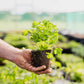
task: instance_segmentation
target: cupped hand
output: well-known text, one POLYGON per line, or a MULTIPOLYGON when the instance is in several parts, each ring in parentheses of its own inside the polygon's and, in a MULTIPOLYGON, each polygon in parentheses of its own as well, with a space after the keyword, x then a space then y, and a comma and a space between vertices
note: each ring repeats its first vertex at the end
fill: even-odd
MULTIPOLYGON (((20 67, 29 71, 36 73, 36 74, 46 74, 46 73, 50 73, 51 71, 50 68, 46 69, 46 66, 45 65, 43 65, 39 67, 35 67, 32 65, 32 60, 31 60, 32 58, 31 58, 31 50, 30 49, 24 49, 24 50, 22 50, 19 52, 19 55, 16 58, 14 62, 20 67), (44 70, 45 68, 46 70, 44 70), (43 70, 44 70, 44 71, 43 70)), ((51 65, 51 62, 50 62, 50 65, 51 65)))

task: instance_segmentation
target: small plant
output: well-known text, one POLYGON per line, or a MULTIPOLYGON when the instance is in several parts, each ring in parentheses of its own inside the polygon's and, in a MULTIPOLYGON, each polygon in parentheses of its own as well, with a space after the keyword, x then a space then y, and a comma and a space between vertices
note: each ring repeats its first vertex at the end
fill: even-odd
POLYGON ((70 75, 72 81, 78 82, 82 82, 82 74, 74 71, 74 73, 73 71, 70 75))
POLYGON ((22 36, 21 33, 17 33, 16 32, 12 33, 8 33, 4 39, 4 41, 5 41, 15 47, 20 48, 24 48, 22 47, 29 48, 30 43, 28 39, 25 38, 27 37, 22 36))
POLYGON ((48 67, 49 63, 49 59, 53 57, 53 53, 54 52, 54 54, 61 54, 62 49, 60 48, 55 48, 54 51, 53 51, 53 44, 56 43, 57 39, 58 41, 58 27, 57 29, 56 25, 52 24, 51 22, 47 20, 44 20, 42 21, 37 22, 35 20, 32 24, 32 28, 29 30, 24 30, 23 33, 24 36, 28 36, 30 40, 32 40, 35 44, 34 48, 41 51, 32 51, 32 55, 34 59, 33 61, 36 60, 36 62, 34 62, 34 67, 36 64, 36 68, 38 66, 40 66, 44 64, 47 66, 48 69, 49 65, 48 67), (45 61, 47 63, 44 63, 45 61), (42 64, 39 64, 40 63, 42 64))

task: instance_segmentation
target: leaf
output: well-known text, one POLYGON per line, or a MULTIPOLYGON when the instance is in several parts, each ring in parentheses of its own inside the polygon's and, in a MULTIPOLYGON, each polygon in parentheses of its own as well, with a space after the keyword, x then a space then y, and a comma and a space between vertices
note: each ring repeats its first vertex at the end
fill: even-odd
POLYGON ((60 48, 55 48, 54 50, 54 54, 56 54, 60 55, 62 53, 62 49, 60 48))
POLYGON ((47 58, 49 59, 53 57, 52 53, 48 53, 47 51, 46 55, 47 53, 47 58))
POLYGON ((57 61, 56 62, 56 66, 61 67, 61 63, 57 61))
POLYGON ((29 31, 25 30, 21 33, 25 36, 27 36, 28 32, 29 31))
POLYGON ((57 54, 57 49, 54 49, 54 54, 57 54))
POLYGON ((35 21, 32 23, 32 24, 33 29, 36 25, 37 26, 38 23, 35 21))

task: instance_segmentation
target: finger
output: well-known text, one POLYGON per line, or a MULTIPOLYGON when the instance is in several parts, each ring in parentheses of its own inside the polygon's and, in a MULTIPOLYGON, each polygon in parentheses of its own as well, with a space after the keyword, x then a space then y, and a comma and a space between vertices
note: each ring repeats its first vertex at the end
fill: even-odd
POLYGON ((24 51, 28 52, 29 51, 33 51, 31 49, 27 49, 23 48, 24 51))
POLYGON ((49 65, 51 65, 53 63, 50 61, 49 65))
POLYGON ((43 65, 39 67, 34 67, 30 64, 26 63, 26 69, 32 72, 33 72, 41 71, 47 68, 45 67, 47 66, 43 65))
POLYGON ((38 72, 34 72, 39 75, 40 74, 44 74, 52 72, 51 71, 51 69, 46 69, 48 70, 38 72))

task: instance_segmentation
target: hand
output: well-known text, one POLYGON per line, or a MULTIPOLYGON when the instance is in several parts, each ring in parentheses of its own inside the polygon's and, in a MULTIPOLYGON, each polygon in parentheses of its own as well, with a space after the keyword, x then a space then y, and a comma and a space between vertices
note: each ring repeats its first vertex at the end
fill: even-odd
MULTIPOLYGON (((26 50, 21 50, 12 46, 9 44, 0 39, 0 58, 6 59, 10 61, 15 63, 16 64, 20 67, 29 71, 33 72, 37 74, 41 74, 50 73, 50 69, 48 69, 44 71, 41 70, 47 69, 45 68, 47 67, 43 65, 39 67, 36 67, 32 66, 31 55, 31 50, 25 49, 26 50), (5 51, 5 52, 4 53, 4 51, 5 51)), ((51 64, 51 63, 50 62, 50 64, 51 64)))
MULTIPOLYGON (((51 72, 50 68, 45 70, 46 71, 41 71, 43 70, 47 67, 45 65, 39 66, 41 67, 36 67, 32 66, 31 55, 31 50, 29 49, 24 49, 26 50, 21 50, 18 54, 18 55, 15 60, 14 63, 15 63, 20 67, 29 71, 33 72, 37 74, 41 74, 50 73, 51 72)), ((50 64, 51 66, 51 61, 50 64)))

